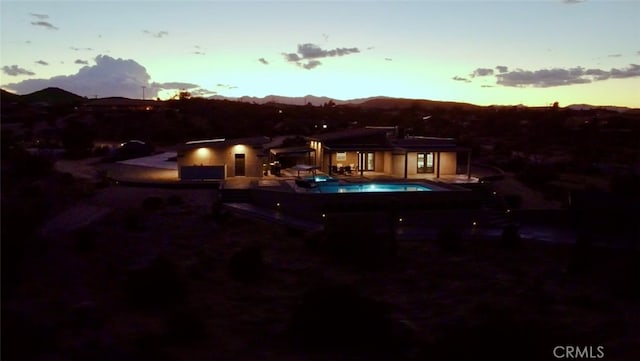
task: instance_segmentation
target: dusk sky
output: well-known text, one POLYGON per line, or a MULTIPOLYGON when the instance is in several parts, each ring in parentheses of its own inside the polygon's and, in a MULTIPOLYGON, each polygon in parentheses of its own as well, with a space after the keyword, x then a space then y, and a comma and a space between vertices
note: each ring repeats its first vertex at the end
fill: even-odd
POLYGON ((640 107, 640 0, 436 1, 255 1, 1 1, 1 84, 3 89, 23 94, 54 86, 88 97, 122 96, 141 99, 144 86, 146 98, 169 98, 182 88, 205 98, 217 94, 230 97, 275 95, 294 96, 317 95, 342 100, 375 96, 384 96, 466 102, 481 105, 549 105, 556 101, 562 106, 579 103, 640 107))

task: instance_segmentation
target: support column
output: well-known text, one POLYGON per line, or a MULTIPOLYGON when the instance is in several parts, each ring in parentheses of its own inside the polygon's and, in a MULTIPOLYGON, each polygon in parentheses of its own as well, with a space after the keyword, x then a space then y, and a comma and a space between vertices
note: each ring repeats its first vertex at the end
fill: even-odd
MULTIPOLYGON (((331 152, 328 152, 329 160, 328 172, 331 177, 332 174, 332 161, 331 152)), ((324 152, 323 155, 324 157, 324 152)))
MULTIPOLYGON (((408 175, 408 153, 409 152, 405 151, 404 172, 404 179, 407 179, 408 175)), ((392 156, 393 158, 393 155, 392 156)))
POLYGON ((438 179, 440 176, 440 152, 437 152, 436 155, 436 160, 437 164, 436 169, 436 178, 438 179))

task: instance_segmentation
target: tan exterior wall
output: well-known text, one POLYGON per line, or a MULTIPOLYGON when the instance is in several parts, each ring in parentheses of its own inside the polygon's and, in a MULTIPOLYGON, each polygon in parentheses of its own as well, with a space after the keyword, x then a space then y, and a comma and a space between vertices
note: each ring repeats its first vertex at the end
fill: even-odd
POLYGON ((405 158, 403 154, 395 154, 397 155, 392 155, 392 170, 391 174, 394 176, 399 177, 404 177, 404 158, 405 158))
POLYGON ((245 154, 245 176, 254 177, 258 177, 262 176, 262 166, 264 159, 257 156, 259 152, 251 147, 243 145, 235 145, 224 148, 207 148, 207 147, 191 149, 185 151, 183 156, 178 158, 178 166, 184 165, 188 166, 199 165, 227 165, 227 177, 235 177, 235 154, 245 154))
POLYGON ((440 155, 440 175, 455 175, 457 170, 457 152, 441 152, 440 155))
POLYGON ((384 152, 384 163, 383 172, 390 174, 394 173, 393 172, 393 167, 392 169, 393 163, 393 159, 392 152, 388 151, 389 152, 384 152))

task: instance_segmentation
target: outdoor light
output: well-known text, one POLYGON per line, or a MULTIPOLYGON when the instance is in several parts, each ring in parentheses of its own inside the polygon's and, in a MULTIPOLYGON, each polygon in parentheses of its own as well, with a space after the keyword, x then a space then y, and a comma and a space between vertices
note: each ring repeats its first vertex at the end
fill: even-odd
POLYGON ((496 195, 498 193, 495 191, 494 190, 493 195, 496 195))
POLYGON ((326 218, 326 214, 323 213, 322 216, 322 218, 326 218))
POLYGON ((474 220, 472 224, 474 227, 477 226, 477 222, 475 221, 474 220))
POLYGON ((280 207, 280 203, 279 202, 275 204, 277 205, 275 206, 280 207))
POLYGON ((507 208, 506 213, 510 213, 510 211, 512 210, 508 209, 507 208))
POLYGON ((403 218, 399 218, 399 222, 403 222, 403 218))
POLYGON ((201 158, 204 158, 209 156, 210 154, 210 150, 207 148, 198 148, 196 151, 197 156, 201 158))

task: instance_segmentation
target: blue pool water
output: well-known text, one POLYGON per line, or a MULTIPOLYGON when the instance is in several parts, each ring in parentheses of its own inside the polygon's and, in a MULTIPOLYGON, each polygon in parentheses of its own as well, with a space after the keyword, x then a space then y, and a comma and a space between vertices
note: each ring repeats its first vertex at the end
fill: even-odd
POLYGON ((321 193, 359 193, 382 192, 413 192, 432 191, 432 189, 423 184, 403 183, 375 183, 353 184, 339 184, 330 182, 326 183, 318 183, 318 187, 314 189, 321 193))
POLYGON ((328 175, 322 174, 318 174, 314 176, 306 176, 301 178, 308 181, 317 182, 336 182, 339 180, 335 178, 328 175))

